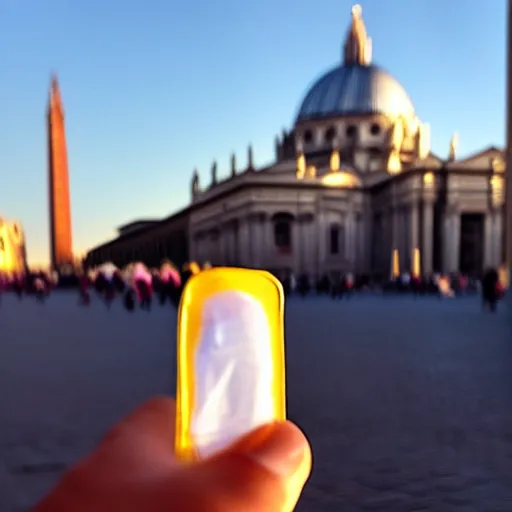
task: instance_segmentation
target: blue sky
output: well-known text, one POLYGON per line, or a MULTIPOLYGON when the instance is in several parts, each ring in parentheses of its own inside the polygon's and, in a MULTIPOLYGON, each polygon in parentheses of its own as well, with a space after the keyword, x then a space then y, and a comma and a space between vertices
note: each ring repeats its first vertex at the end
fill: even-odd
MULTIPOLYGON (((294 115, 309 84, 324 71, 338 63, 353 1, 342 0, 261 0, 249 3, 232 0, 186 2, 125 0, 0 0, 0 175, 1 179, 0 216, 19 219, 25 227, 30 262, 42 263, 48 260, 47 168, 45 114, 51 71, 58 72, 66 113, 75 251, 82 252, 114 235, 115 227, 135 218, 164 216, 188 203, 189 186, 193 168, 198 167, 203 183, 209 179, 212 160, 218 160, 219 176, 228 173, 230 154, 236 151, 239 165, 245 165, 247 143, 252 142, 256 165, 271 161, 275 135, 293 123, 294 115)), ((470 153, 491 144, 503 145, 505 92, 505 0, 493 0, 484 7, 478 0, 369 0, 361 5, 368 31, 373 40, 373 58, 399 80, 408 91, 422 120, 431 122, 433 151, 446 156, 452 132, 460 132, 460 153, 470 153)))

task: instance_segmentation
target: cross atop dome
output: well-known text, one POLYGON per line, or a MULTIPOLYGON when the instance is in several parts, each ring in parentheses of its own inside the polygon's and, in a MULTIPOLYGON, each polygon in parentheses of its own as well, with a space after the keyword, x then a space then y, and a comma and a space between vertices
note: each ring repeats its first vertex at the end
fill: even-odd
POLYGON ((362 8, 360 4, 357 4, 352 7, 352 16, 354 17, 361 18, 362 16, 362 8))
POLYGON ((367 35, 366 28, 362 16, 362 9, 361 5, 357 4, 352 7, 352 20, 344 45, 344 65, 356 65, 367 66, 371 64, 372 56, 372 44, 371 39, 367 35))

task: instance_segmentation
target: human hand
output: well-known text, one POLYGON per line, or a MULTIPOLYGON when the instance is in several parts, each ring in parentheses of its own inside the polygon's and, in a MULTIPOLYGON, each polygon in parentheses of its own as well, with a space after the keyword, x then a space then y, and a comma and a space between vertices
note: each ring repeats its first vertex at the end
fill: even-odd
POLYGON ((182 463, 174 457, 175 401, 168 398, 156 398, 147 402, 111 430, 93 453, 64 475, 55 489, 35 508, 34 512, 182 512, 288 512, 293 510, 311 470, 312 459, 309 444, 300 430, 290 422, 277 423, 262 427, 244 437, 225 450, 207 459, 191 463, 182 463))

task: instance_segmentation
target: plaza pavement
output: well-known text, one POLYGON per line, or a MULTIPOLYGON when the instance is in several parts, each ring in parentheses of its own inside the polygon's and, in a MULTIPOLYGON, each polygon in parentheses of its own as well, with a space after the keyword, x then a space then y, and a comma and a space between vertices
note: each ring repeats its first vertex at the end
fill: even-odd
MULTIPOLYGON (((357 296, 350 301, 334 302, 324 299, 289 300, 286 325, 289 416, 303 428, 313 445, 314 471, 297 510, 302 512, 361 511, 511 512, 512 508, 512 332, 505 311, 485 315, 476 299, 451 300, 367 297, 357 296)), ((109 312, 96 299, 89 309, 77 306, 76 296, 62 293, 53 295, 44 307, 29 297, 20 303, 13 297, 3 297, 0 312, 0 512, 28 510, 54 483, 64 469, 90 450, 111 424, 153 394, 173 394, 175 383, 175 312, 157 307, 151 312, 126 313, 118 301, 109 312)))

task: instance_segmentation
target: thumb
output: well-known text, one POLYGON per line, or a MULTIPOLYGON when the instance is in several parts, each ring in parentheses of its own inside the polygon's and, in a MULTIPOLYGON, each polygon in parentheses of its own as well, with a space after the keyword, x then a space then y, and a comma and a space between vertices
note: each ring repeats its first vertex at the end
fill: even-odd
POLYGON ((170 490, 176 500, 177 495, 182 499, 176 510, 186 510, 191 512, 207 510, 218 512, 233 512, 241 510, 248 512, 289 512, 293 510, 311 470, 311 450, 303 433, 289 421, 264 426, 249 434, 226 450, 206 460, 193 464, 181 471, 175 482, 177 488, 170 490))

